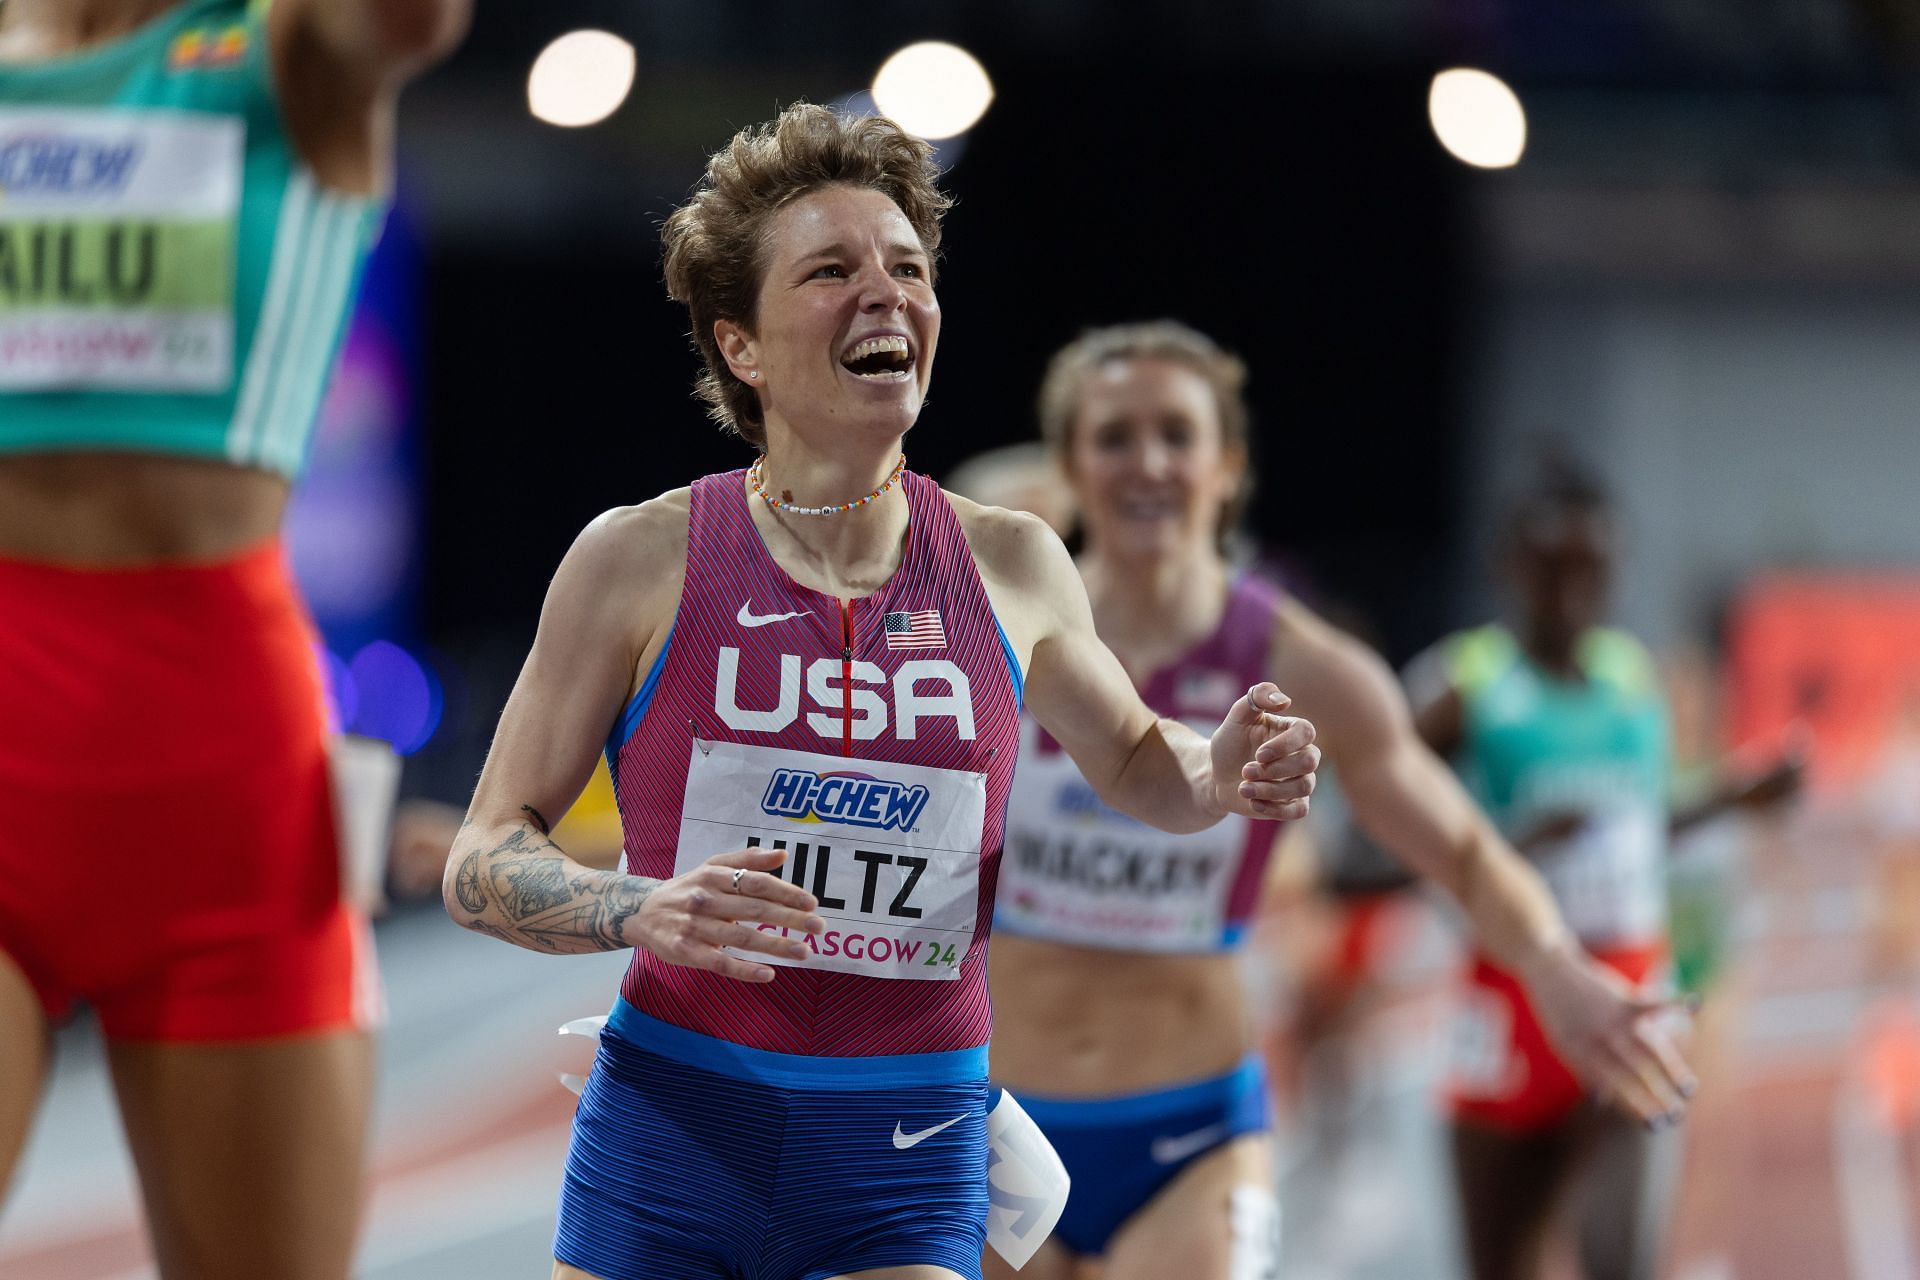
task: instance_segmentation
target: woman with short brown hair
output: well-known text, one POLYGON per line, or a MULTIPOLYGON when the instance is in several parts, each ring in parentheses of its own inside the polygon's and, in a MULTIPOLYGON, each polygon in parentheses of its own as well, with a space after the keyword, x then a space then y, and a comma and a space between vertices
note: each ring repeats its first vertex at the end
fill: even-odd
POLYGON ((1191 831, 1233 812, 1272 819, 1304 813, 1316 753, 1272 684, 1253 682, 1210 740, 1149 712, 1095 634, 1070 559, 1039 520, 953 498, 904 466, 903 438, 920 413, 941 328, 933 281, 941 197, 927 146, 889 123, 801 105, 734 138, 666 229, 668 288, 689 307, 706 369, 699 390, 718 420, 763 450, 752 465, 602 516, 583 533, 557 572, 531 654, 504 716, 444 882, 448 910, 462 925, 543 952, 636 948, 577 1114, 555 1241, 556 1276, 616 1279, 978 1280, 988 1204, 985 958, 1005 801, 1023 702, 1108 800, 1149 824, 1191 831), (567 809, 604 746, 613 769, 627 852, 625 873, 586 870, 551 841, 544 816, 567 809))

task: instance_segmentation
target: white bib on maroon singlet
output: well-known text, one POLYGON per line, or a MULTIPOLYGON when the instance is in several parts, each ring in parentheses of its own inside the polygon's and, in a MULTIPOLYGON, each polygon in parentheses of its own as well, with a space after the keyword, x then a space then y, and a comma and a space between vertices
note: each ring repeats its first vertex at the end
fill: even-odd
POLYGON ((674 872, 682 875, 719 853, 751 846, 786 848, 790 859, 777 873, 816 894, 828 932, 812 941, 815 954, 805 961, 791 961, 757 952, 734 952, 750 961, 893 979, 954 980, 975 936, 979 912, 981 846, 986 798, 985 774, 713 741, 692 746, 674 872))
MULTIPOLYGON (((1221 948, 1227 940, 1229 900, 1248 838, 1248 820, 1231 815, 1202 832, 1169 834, 1116 812, 1104 805, 1063 750, 1038 751, 1035 726, 1028 720, 1012 788, 996 903, 996 919, 1013 932, 1066 944, 1166 953, 1204 952, 1221 948)), ((1209 735, 1216 726, 1189 723, 1198 732, 1209 735)))

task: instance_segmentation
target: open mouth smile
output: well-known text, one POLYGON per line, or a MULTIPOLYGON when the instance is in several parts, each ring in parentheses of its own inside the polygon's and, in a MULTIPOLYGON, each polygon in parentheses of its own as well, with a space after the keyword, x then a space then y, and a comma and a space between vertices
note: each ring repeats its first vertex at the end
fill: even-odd
POLYGON ((899 382, 911 377, 915 364, 914 356, 909 339, 896 333, 865 338, 846 349, 840 359, 841 366, 858 379, 873 382, 899 382))

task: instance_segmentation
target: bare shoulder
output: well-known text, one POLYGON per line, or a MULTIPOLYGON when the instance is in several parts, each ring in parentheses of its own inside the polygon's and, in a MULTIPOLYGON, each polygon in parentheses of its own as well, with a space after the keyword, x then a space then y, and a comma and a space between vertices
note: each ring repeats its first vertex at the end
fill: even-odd
POLYGON ((990 600, 1024 670, 1031 670, 1036 650, 1052 637, 1079 629, 1091 633, 1091 618, 1076 568, 1056 533, 1043 521, 1031 514, 978 504, 957 494, 948 494, 990 600))
POLYGON ((683 487, 638 504, 610 509, 598 516, 583 529, 567 553, 554 582, 554 595, 563 593, 588 600, 616 601, 623 610, 638 606, 642 615, 676 605, 684 577, 688 542, 689 490, 683 487))
POLYGON ((1037 586, 1063 566, 1071 572, 1071 561, 1059 539, 1045 522, 1031 514, 981 504, 949 491, 949 499, 982 573, 999 583, 1018 588, 1037 586))
POLYGON ((1275 682, 1294 699, 1300 713, 1331 729, 1351 721, 1403 720, 1407 713, 1405 699, 1389 665, 1368 645, 1332 624, 1298 601, 1289 598, 1280 605, 1271 642, 1270 669, 1275 682))
POLYGON ((1385 663, 1363 642, 1330 622, 1296 599, 1289 597, 1280 602, 1276 614, 1272 645, 1274 659, 1314 670, 1305 674, 1324 674, 1337 679, 1353 675, 1356 668, 1385 668, 1385 663))
POLYGON ((609 571, 638 567, 659 567, 664 560, 677 559, 684 563, 690 509, 689 490, 684 487, 634 505, 612 508, 600 514, 585 526, 568 553, 568 561, 580 560, 587 567, 609 571))

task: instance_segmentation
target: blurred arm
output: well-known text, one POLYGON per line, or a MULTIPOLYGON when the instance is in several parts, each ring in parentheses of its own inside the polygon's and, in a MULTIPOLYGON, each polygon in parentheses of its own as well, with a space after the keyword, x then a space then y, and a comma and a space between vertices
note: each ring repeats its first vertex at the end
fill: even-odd
POLYGON ((299 154, 325 187, 367 195, 384 192, 390 181, 397 96, 406 81, 450 53, 465 35, 471 16, 471 0, 274 0, 266 24, 273 74, 282 114, 299 154))
POLYGON ((1791 750, 1770 768, 1756 775, 1722 780, 1707 798, 1673 812, 1669 825, 1670 835, 1677 836, 1694 827, 1732 811, 1759 812, 1782 805, 1796 797, 1804 787, 1806 766, 1803 751, 1791 750))
POLYGON ((1292 612, 1276 643, 1275 662, 1314 717, 1359 827, 1415 872, 1447 889, 1466 914, 1482 947, 1502 966, 1521 974, 1575 945, 1541 877, 1499 835, 1445 765, 1423 741, 1389 668, 1366 648, 1301 611, 1292 612))
POLYGON ((1441 646, 1434 646, 1415 658, 1407 667, 1404 680, 1406 699, 1411 702, 1413 725, 1420 739, 1442 760, 1450 759, 1461 747, 1464 734, 1464 705, 1448 674, 1446 659, 1441 646))
POLYGON ((396 86, 448 54, 465 35, 471 20, 472 0, 275 0, 269 18, 276 40, 292 40, 299 56, 324 62, 330 70, 362 87, 396 86))

